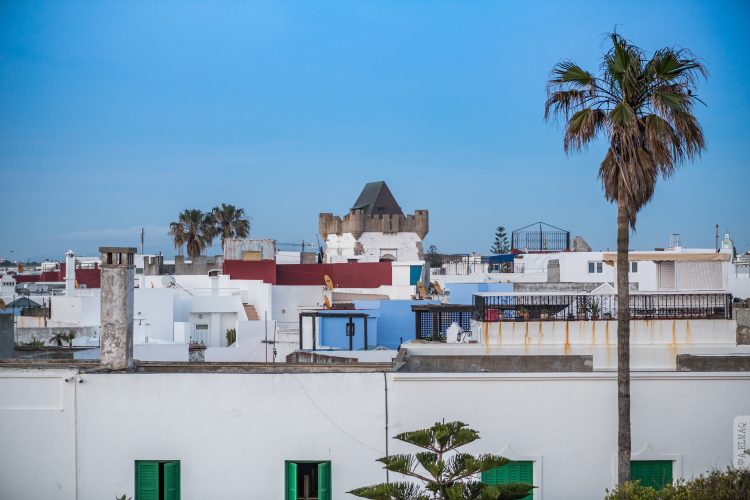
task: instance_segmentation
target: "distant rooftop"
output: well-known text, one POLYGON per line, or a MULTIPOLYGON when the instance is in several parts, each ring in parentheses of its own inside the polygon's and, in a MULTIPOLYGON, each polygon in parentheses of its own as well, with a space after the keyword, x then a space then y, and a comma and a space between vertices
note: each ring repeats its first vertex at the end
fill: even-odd
POLYGON ((356 201, 352 209, 362 209, 368 216, 381 214, 396 215, 404 215, 401 209, 387 185, 384 181, 373 182, 367 183, 356 201))

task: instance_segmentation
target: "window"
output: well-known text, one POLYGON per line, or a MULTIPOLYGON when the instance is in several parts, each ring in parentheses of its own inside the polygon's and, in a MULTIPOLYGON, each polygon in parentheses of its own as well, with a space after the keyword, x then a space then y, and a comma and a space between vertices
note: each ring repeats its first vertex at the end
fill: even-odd
POLYGON ((674 462, 667 460, 645 460, 641 461, 631 461, 631 481, 639 480, 643 486, 647 486, 657 489, 661 489, 665 486, 672 483, 673 477, 672 466, 674 462))
POLYGON ((675 290, 675 261, 665 261, 663 262, 657 262, 657 268, 658 284, 659 290, 675 290))
POLYGON ((322 462, 308 461, 287 461, 285 465, 286 469, 286 500, 296 500, 300 499, 309 500, 331 500, 331 461, 322 462))
POLYGON ((630 262, 630 272, 633 273, 638 273, 638 262, 634 261, 635 262, 630 262))
POLYGON ((180 461, 135 461, 135 500, 180 500, 180 461))
MULTIPOLYGON (((533 461, 513 461, 503 466, 483 472, 481 475, 481 481, 486 484, 495 485, 520 482, 521 483, 533 484, 533 461)), ((532 500, 534 494, 532 493, 521 500, 532 500)))
POLYGON ((603 273, 603 266, 602 262, 588 262, 588 273, 591 274, 599 274, 603 273))

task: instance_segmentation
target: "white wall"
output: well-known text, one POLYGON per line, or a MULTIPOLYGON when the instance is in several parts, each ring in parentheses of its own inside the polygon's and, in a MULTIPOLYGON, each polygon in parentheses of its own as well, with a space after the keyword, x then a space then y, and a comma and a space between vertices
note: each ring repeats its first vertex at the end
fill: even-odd
POLYGON ((358 240, 350 233, 336 234, 329 234, 326 240, 325 260, 329 263, 347 262, 348 259, 357 259, 361 262, 378 262, 384 252, 392 255, 399 261, 416 261, 420 260, 418 245, 422 241, 416 233, 406 232, 391 233, 371 232, 363 232, 358 240), (355 255, 355 245, 357 241, 362 244, 365 253, 359 255, 355 255))
MULTIPOLYGON (((464 345, 408 345, 409 352, 446 352, 467 354, 544 355, 592 355, 594 370, 612 370, 617 368, 617 320, 601 321, 565 321, 489 322, 479 323, 474 336, 482 346, 464 345)), ((737 346, 736 341, 736 322, 732 320, 631 320, 631 368, 641 370, 675 370, 677 354, 750 354, 750 346, 737 346)))
MULTIPOLYGON (((351 499, 345 492, 358 486, 384 481, 385 473, 375 459, 385 454, 385 380, 388 384, 389 435, 428 426, 440 419, 464 421, 481 432, 482 439, 467 447, 467 451, 500 453, 515 459, 535 459, 535 499, 603 499, 605 489, 613 484, 617 428, 616 373, 522 374, 413 374, 406 373, 246 374, 196 373, 82 374, 83 384, 62 381, 72 370, 0 370, 0 498, 69 499, 93 500, 134 493, 134 460, 181 460, 181 495, 184 500, 206 499, 284 498, 284 460, 332 460, 333 499, 351 499)), ((750 414, 750 373, 633 373, 632 394, 634 458, 647 445, 652 456, 675 460, 674 477, 689 477, 730 463, 732 449, 731 423, 736 416, 750 414)), ((414 452, 414 448, 389 438, 389 453, 414 452)))
POLYGON ((0 370, 0 456, 0 499, 15 499, 42 500, 49 499, 74 500, 76 493, 76 441, 75 382, 65 383, 64 378, 72 375, 73 371, 57 370, 0 370))
MULTIPOLYGON (((275 321, 240 321, 237 328, 236 337, 236 342, 230 346, 222 347, 209 347, 204 354, 204 361, 209 362, 273 362, 273 344, 264 343, 267 334, 269 342, 273 340, 275 321)), ((277 361, 285 361, 284 358, 277 361)))
POLYGON ((272 318, 277 321, 287 324, 298 324, 300 311, 314 308, 319 309, 324 307, 324 286, 293 286, 279 285, 272 288, 272 318))
POLYGON ((142 344, 134 344, 134 351, 133 355, 134 359, 141 361, 154 361, 177 362, 187 362, 189 358, 188 344, 171 344, 146 343, 142 344))
POLYGON ((174 299, 175 291, 171 289, 157 288, 135 288, 134 293, 134 329, 142 329, 146 336, 169 341, 173 341, 174 309, 174 299))
POLYGON ((90 326, 96 326, 100 325, 100 289, 89 289, 70 297, 62 295, 51 296, 51 314, 50 323, 53 325, 90 326))

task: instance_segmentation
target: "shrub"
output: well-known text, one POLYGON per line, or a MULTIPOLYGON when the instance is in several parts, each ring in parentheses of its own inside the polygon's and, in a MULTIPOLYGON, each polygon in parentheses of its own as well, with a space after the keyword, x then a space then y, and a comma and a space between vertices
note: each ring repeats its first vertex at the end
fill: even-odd
POLYGON ((681 480, 658 491, 652 488, 643 486, 638 482, 630 482, 618 486, 611 492, 607 491, 606 500, 745 500, 750 499, 750 470, 730 468, 723 470, 715 470, 699 476, 689 481, 681 480))
POLYGON ((611 492, 607 491, 607 495, 604 500, 661 500, 662 497, 659 496, 660 492, 650 487, 641 485, 639 481, 631 481, 618 486, 611 492))
POLYGON ((226 334, 227 346, 230 346, 236 342, 236 329, 232 328, 226 331, 226 334))
POLYGON ((679 481, 674 485, 664 488, 664 500, 735 500, 750 499, 750 470, 742 469, 736 469, 729 467, 723 471, 718 469, 699 476, 691 481, 679 481))

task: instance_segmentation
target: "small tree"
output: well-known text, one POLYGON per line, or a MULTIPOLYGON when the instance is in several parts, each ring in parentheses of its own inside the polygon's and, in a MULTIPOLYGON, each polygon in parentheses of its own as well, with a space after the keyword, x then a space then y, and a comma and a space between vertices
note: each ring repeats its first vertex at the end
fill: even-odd
POLYGON ((236 329, 234 328, 230 328, 232 329, 227 329, 226 334, 227 346, 230 346, 236 342, 236 329))
POLYGON ((434 245, 430 245, 425 255, 425 259, 431 268, 436 268, 441 267, 442 264, 440 255, 436 246, 434 245))
POLYGON ((523 498, 531 493, 533 486, 521 483, 514 483, 502 485, 487 485, 476 480, 479 473, 510 463, 508 459, 497 455, 483 454, 476 457, 467 453, 457 452, 458 448, 479 439, 479 432, 469 428, 462 422, 455 421, 446 423, 435 423, 432 427, 399 434, 394 438, 426 450, 413 455, 405 454, 392 455, 377 459, 390 471, 399 473, 422 482, 423 486, 413 482, 393 482, 358 488, 349 492, 353 495, 374 500, 514 500, 523 498))
POLYGON ((510 253, 510 246, 504 226, 500 226, 496 228, 495 238, 493 244, 490 250, 492 254, 498 255, 502 254, 506 254, 510 253))
POLYGON ((62 347, 66 341, 67 343, 69 338, 66 333, 58 332, 54 334, 53 334, 49 341, 50 344, 54 344, 58 347, 62 347))

